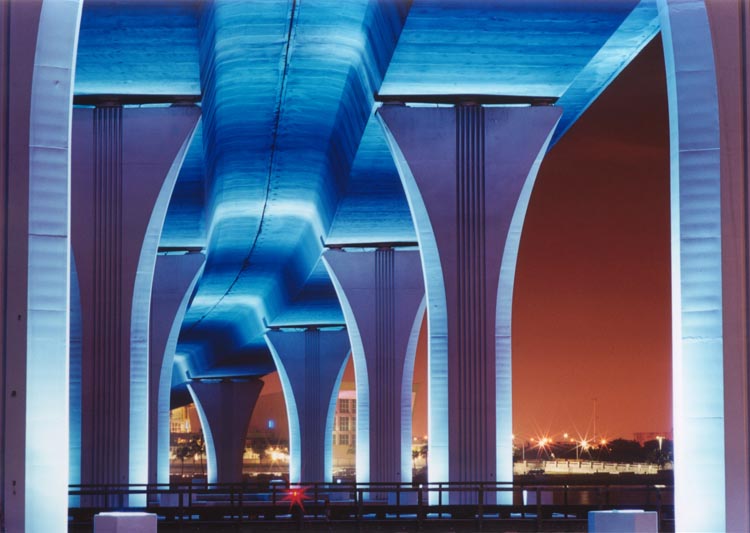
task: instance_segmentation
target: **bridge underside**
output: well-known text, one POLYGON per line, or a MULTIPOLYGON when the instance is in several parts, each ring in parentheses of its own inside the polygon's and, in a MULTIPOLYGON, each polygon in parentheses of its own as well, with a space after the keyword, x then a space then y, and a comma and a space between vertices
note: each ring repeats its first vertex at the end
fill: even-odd
MULTIPOLYGON (((686 519, 677 526, 723 530, 728 523, 750 525, 746 459, 729 477, 743 496, 741 503, 727 503, 724 491, 725 462, 701 464, 701 427, 724 433, 724 394, 739 393, 743 407, 728 407, 727 444, 734 459, 747 456, 747 298, 747 257, 746 203, 737 140, 747 133, 745 55, 736 55, 749 21, 744 4, 681 0, 576 0, 419 0, 396 2, 319 0, 199 1, 42 0, 7 4, 0 17, 8 38, 3 41, 2 176, 5 191, 3 343, 3 505, 11 527, 51 528, 67 502, 57 489, 54 513, 37 513, 51 452, 31 446, 55 429, 70 440, 71 474, 51 465, 50 487, 67 483, 142 484, 150 481, 158 442, 164 443, 166 406, 189 402, 188 389, 205 417, 208 450, 220 478, 241 447, 233 420, 245 421, 263 384, 257 379, 283 366, 285 401, 301 442, 315 442, 311 482, 322 482, 330 463, 322 428, 330 428, 336 391, 348 349, 356 355, 358 387, 359 465, 402 478, 403 459, 363 457, 379 436, 396 453, 404 453, 415 330, 425 308, 429 323, 430 481, 509 481, 511 307, 518 243, 534 179, 545 154, 660 29, 664 33, 672 132, 672 241, 675 432, 683 441, 684 480, 675 494, 686 518, 699 500, 722 520, 686 519), (397 266, 395 250, 419 251, 423 288, 397 266), (367 260, 331 264, 323 259, 327 247, 367 255, 367 260), (396 387, 399 400, 368 403, 370 397, 396 387), (400 418, 401 429, 371 430, 389 419, 400 418), (157 271, 175 255, 174 277, 157 271), (358 315, 374 322, 370 330, 353 322, 358 315), (400 294, 409 279, 409 310, 400 294), (26 459, 22 466, 9 463, 15 452, 26 459), (335 337, 336 360, 325 351, 335 337), (241 397, 246 411, 231 412, 241 397)), ((449 493, 448 504, 511 505, 501 495, 449 493)), ((129 494, 121 505, 141 506, 147 494, 129 494)))

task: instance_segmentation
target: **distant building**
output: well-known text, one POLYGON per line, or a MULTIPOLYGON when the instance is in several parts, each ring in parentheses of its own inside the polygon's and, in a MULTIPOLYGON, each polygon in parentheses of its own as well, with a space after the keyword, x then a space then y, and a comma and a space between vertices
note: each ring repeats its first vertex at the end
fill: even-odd
POLYGON ((334 417, 333 436, 333 472, 355 468, 356 450, 356 392, 353 382, 342 382, 339 394, 334 417))
POLYGON ((198 433, 202 431, 198 415, 193 403, 174 409, 170 411, 170 432, 174 434, 189 433, 198 433))

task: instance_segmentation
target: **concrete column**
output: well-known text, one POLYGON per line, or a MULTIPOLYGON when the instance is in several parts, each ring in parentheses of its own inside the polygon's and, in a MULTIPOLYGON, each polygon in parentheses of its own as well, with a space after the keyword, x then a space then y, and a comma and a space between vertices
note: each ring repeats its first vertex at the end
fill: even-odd
MULTIPOLYGON (((127 108, 113 107, 75 108, 73 122, 72 200, 72 242, 80 292, 82 333, 81 344, 81 482, 99 484, 148 483, 148 330, 152 279, 159 237, 172 189, 199 117, 199 108, 192 106, 175 106, 168 108, 127 108)), ((144 497, 130 503, 146 502, 144 497)))
MULTIPOLYGON (((737 251, 729 250, 733 245, 746 246, 741 236, 726 246, 722 245, 722 226, 737 215, 730 213, 723 219, 721 161, 724 157, 720 139, 720 123, 714 53, 706 6, 702 0, 658 0, 663 39, 669 100, 671 165, 673 426, 674 435, 676 531, 745 531, 747 527, 733 528, 726 520, 727 503, 741 495, 747 502, 747 484, 731 496, 725 492, 725 469, 748 471, 745 451, 738 462, 725 462, 725 432, 740 434, 747 431, 747 403, 739 409, 745 413, 738 421, 745 429, 731 429, 725 422, 725 372, 724 359, 733 361, 732 373, 746 367, 746 344, 736 354, 729 354, 724 344, 722 247, 732 260, 738 259, 737 251), (738 368, 738 358, 745 358, 738 368)), ((742 313, 731 318, 733 322, 742 317, 743 338, 747 329, 743 316, 747 305, 746 294, 739 295, 746 285, 746 271, 737 276, 736 265, 725 264, 731 272, 731 312, 740 311, 736 304, 742 299, 742 313)), ((739 179, 736 184, 727 179, 727 186, 739 195, 730 203, 744 212, 746 181, 739 179)), ((738 48, 740 20, 730 18, 717 35, 727 32, 738 48)), ((746 129, 747 116, 735 107, 738 116, 728 117, 734 128, 739 123, 746 129)), ((733 459, 738 460, 737 451, 745 437, 735 444, 733 459)), ((727 399, 732 403, 743 401, 741 396, 727 399)), ((738 394, 744 389, 746 402, 746 385, 739 384, 738 394)), ((726 2, 734 5, 736 12, 742 2, 726 2)), ((740 215, 742 226, 747 221, 740 215)))
POLYGON ((746 1, 713 1, 705 3, 711 30, 718 91, 720 138, 721 199, 723 307, 724 365, 724 455, 726 522, 726 531, 750 531, 750 390, 750 359, 748 313, 750 309, 750 231, 748 225, 750 218, 750 145, 750 121, 747 116, 750 105, 750 40, 750 7, 746 1))
POLYGON ((82 2, 78 0, 52 1, 33 0, 25 2, 5 2, 0 5, 0 182, 0 205, 4 206, 0 222, 0 348, 0 531, 61 531, 67 528, 68 452, 64 444, 68 438, 68 370, 70 171, 70 128, 75 59, 82 2))
POLYGON ((682 531, 750 531, 750 466, 747 459, 750 451, 750 421, 748 349, 748 320, 750 272, 750 250, 748 185, 750 80, 748 73, 750 10, 746 1, 660 1, 669 95, 672 149, 673 317, 673 371, 675 454, 676 529, 682 531))
POLYGON ((268 331, 265 337, 278 371, 284 393, 289 424, 290 452, 290 481, 294 483, 305 482, 332 482, 332 436, 335 407, 341 379, 350 349, 347 331, 324 331, 311 328, 305 331, 268 331))
MULTIPOLYGON (((378 110, 410 204, 420 246, 427 293, 429 328, 429 481, 512 481, 511 367, 511 307, 516 258, 524 216, 536 173, 562 109, 554 107, 485 107, 461 104, 453 108, 418 108, 385 105, 378 110)), ((463 502, 462 494, 451 494, 451 502, 463 502)))
POLYGON ((248 426, 256 403, 264 384, 262 380, 255 378, 245 380, 193 381, 187 385, 198 412, 205 439, 207 460, 207 477, 209 483, 238 483, 242 481, 242 462, 248 426))
POLYGON ((425 307, 424 286, 419 252, 382 248, 375 251, 349 252, 329 250, 323 256, 340 300, 346 321, 352 348, 357 386, 357 482, 411 482, 412 400, 413 368, 417 342, 425 307))
POLYGON ((206 256, 201 253, 189 253, 181 255, 161 255, 157 257, 153 283, 151 303, 149 348, 150 352, 149 361, 149 483, 169 483, 170 423, 170 403, 173 362, 179 333, 189 300, 202 271, 206 256))

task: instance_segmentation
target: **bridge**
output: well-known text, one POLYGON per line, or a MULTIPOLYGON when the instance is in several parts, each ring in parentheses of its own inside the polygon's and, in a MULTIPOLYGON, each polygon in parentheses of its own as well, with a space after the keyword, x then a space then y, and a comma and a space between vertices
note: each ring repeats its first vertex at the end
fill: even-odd
MULTIPOLYGON (((168 481, 169 409, 193 401, 200 411, 206 439, 209 483, 240 481, 242 438, 266 374, 280 372, 290 426, 290 481, 330 482, 332 404, 347 356, 354 358, 357 384, 357 483, 410 483, 411 387, 416 338, 426 315, 429 335, 429 484, 483 483, 469 491, 448 490, 446 506, 478 505, 482 488, 513 479, 511 433, 511 324, 515 267, 524 219, 537 171, 547 153, 605 88, 659 31, 662 36, 669 92, 672 163, 672 303, 676 529, 750 530, 748 398, 748 343, 747 114, 746 3, 696 0, 506 0, 501 2, 444 0, 303 0, 213 1, 11 0, 0 9, 0 131, 2 324, 2 449, 0 530, 59 531, 67 525, 69 486, 158 486, 168 481)), ((149 491, 123 492, 131 509, 147 507, 149 491)), ((491 490, 499 505, 514 505, 514 491, 491 490)), ((441 490, 428 490, 429 505, 440 505, 441 490)))

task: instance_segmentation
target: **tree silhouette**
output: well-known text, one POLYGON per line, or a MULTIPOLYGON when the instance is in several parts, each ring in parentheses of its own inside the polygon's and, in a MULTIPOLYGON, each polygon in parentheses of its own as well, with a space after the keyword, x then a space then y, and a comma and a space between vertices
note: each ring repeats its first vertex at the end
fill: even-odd
POLYGON ((201 434, 195 436, 191 439, 190 444, 191 451, 193 456, 197 454, 200 459, 200 468, 201 475, 204 475, 204 463, 203 459, 205 452, 205 443, 201 434))
POLYGON ((643 450, 641 446, 637 441, 622 439, 616 439, 611 441, 606 445, 606 449, 601 449, 601 453, 600 458, 614 462, 627 463, 638 463, 644 460, 643 450))
POLYGON ((194 454, 192 445, 190 443, 184 444, 180 446, 175 450, 175 454, 177 458, 181 460, 181 476, 185 475, 184 474, 184 462, 186 458, 194 454))

